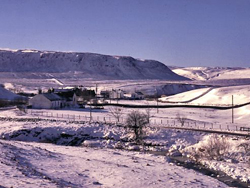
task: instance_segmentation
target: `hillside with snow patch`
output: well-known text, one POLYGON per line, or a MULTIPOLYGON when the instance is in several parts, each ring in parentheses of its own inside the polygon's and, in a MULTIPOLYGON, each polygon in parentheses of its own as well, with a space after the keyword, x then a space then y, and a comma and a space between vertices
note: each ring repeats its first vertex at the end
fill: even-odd
POLYGON ((42 51, 32 50, 0 50, 0 72, 4 73, 8 76, 34 78, 52 78, 61 76, 71 78, 76 75, 79 78, 90 78, 94 80, 107 79, 117 79, 115 80, 124 79, 153 79, 176 80, 187 80, 187 78, 180 76, 173 72, 164 64, 153 60, 141 60, 125 56, 114 56, 89 53, 65 52, 42 51), (58 75, 58 73, 62 74, 64 75, 58 75), (5 73, 11 73, 9 75, 5 73))
POLYGON ((184 68, 176 67, 172 67, 172 71, 178 74, 188 78, 192 80, 214 80, 233 79, 243 79, 250 78, 250 68, 245 68, 233 67, 235 68, 229 67, 188 67, 184 68))
POLYGON ((172 96, 166 97, 161 98, 160 100, 166 102, 184 102, 189 101, 193 103, 200 104, 232 104, 232 97, 233 95, 234 104, 242 104, 250 102, 250 85, 247 85, 243 86, 236 86, 226 87, 212 88, 209 90, 206 88, 198 89, 177 94, 172 96))

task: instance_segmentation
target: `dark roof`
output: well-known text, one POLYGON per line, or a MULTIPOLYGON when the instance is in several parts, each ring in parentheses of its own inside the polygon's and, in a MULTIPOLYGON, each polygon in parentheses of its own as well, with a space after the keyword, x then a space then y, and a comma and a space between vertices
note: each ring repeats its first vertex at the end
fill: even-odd
POLYGON ((62 98, 56 94, 54 93, 42 93, 44 94, 40 94, 42 95, 51 101, 55 101, 62 100, 62 98))
POLYGON ((69 91, 65 92, 61 92, 55 93, 62 98, 68 99, 69 98, 73 98, 74 92, 75 91, 69 91))
POLYGON ((111 92, 107 90, 103 90, 100 92, 106 93, 107 92, 111 92))
POLYGON ((139 95, 145 95, 141 92, 134 92, 139 95))
POLYGON ((86 90, 76 90, 75 92, 76 96, 95 96, 95 91, 94 90, 90 90, 84 89, 86 90))

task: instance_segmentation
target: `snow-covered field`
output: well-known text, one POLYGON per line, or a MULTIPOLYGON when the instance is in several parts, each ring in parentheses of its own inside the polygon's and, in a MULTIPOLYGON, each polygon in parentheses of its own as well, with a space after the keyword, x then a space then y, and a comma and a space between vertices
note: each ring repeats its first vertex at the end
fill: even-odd
MULTIPOLYGON (((145 147, 135 145, 130 141, 134 136, 120 125, 124 124, 127 114, 136 109, 126 108, 121 108, 122 116, 118 125, 110 112, 115 107, 107 106, 102 109, 95 109, 90 112, 89 107, 82 109, 71 108, 59 110, 29 110, 25 113, 15 109, 0 109, 0 187, 132 187, 228 187, 225 184, 212 177, 178 166, 171 162, 170 157, 181 155, 196 160, 208 168, 225 172, 228 176, 243 182, 250 182, 250 145, 248 137, 218 134, 227 147, 220 160, 216 159, 211 159, 206 156, 205 150, 214 136, 213 134, 202 130, 214 130, 235 133, 243 133, 247 135, 248 131, 240 131, 239 127, 249 127, 250 104, 233 110, 233 124, 232 120, 232 109, 224 110, 201 108, 154 108, 150 109, 151 120, 150 126, 146 128, 145 147), (159 156, 143 152, 144 150, 157 152, 161 151, 166 156, 159 156), (173 129, 173 127, 200 129, 200 131, 173 129), (180 123, 179 117, 185 118, 184 124, 180 123), (93 120, 89 123, 91 114, 93 120)), ((94 89, 98 83, 98 90, 121 88, 129 91, 142 90, 150 94, 162 94, 168 90, 179 92, 192 89, 194 90, 161 98, 157 106, 169 104, 173 105, 184 104, 217 106, 231 106, 233 97, 233 104, 236 105, 250 102, 250 88, 248 84, 248 77, 237 76, 238 73, 248 75, 248 69, 218 69, 220 76, 215 70, 192 68, 185 76, 196 80, 190 83, 198 83, 202 86, 199 90, 190 85, 186 86, 186 82, 172 82, 155 80, 125 81, 95 81, 87 80, 49 77, 45 80, 33 77, 29 79, 23 78, 5 78, 3 74, 0 75, 0 81, 4 84, 5 88, 0 87, 0 98, 17 96, 10 93, 5 89, 20 90, 31 93, 40 88, 71 86, 75 84, 81 84, 94 89), (191 77, 194 71, 204 71, 198 74, 201 78, 191 77), (227 85, 227 87, 215 87, 211 84, 214 79, 217 86, 227 85), (233 82, 226 82, 229 76, 233 82), (197 80, 210 80, 208 81, 198 81, 197 80), (217 79, 218 75, 222 79, 217 79)), ((118 104, 157 105, 156 101, 137 101, 119 100, 118 104)), ((141 112, 145 112, 145 109, 137 109, 141 112)))
MULTIPOLYGON (((48 113, 64 113, 63 117, 56 115, 53 117, 41 117, 37 119, 38 111, 31 114, 26 114, 16 109, 1 111, 1 118, 13 118, 11 119, 1 119, 0 134, 4 141, 1 141, 1 146, 5 152, 1 156, 2 166, 7 164, 8 168, 4 166, 1 171, 3 180, 1 185, 7 187, 23 184, 24 187, 127 187, 176 187, 177 185, 181 187, 225 187, 227 186, 210 177, 199 174, 196 172, 178 167, 169 162, 168 158, 163 156, 157 156, 125 150, 143 149, 132 144, 120 141, 131 138, 132 135, 126 132, 122 127, 118 127, 114 124, 78 122, 77 116, 83 117, 89 115, 88 108, 77 112, 72 109, 64 110, 43 110, 45 115, 48 113), (69 114, 76 119, 67 119, 69 114), (79 145, 79 147, 67 146, 68 145, 79 145), (57 121, 52 121, 49 119, 57 119, 57 121), (132 181, 135 176, 137 181, 132 181), (25 143, 21 141, 30 141, 25 143)), ((152 144, 144 149, 155 151, 165 151, 171 155, 182 153, 186 155, 192 155, 193 148, 200 148, 204 140, 211 134, 207 133, 188 131, 183 131, 159 127, 159 124, 152 123, 151 127, 147 127, 147 136, 144 142, 152 144)), ((229 156, 226 161, 216 161, 202 160, 201 162, 211 168, 223 171, 232 177, 244 181, 249 181, 249 170, 247 161, 248 157, 243 154, 242 148, 235 147, 243 142, 250 142, 241 137, 236 140, 232 137, 227 137, 229 141, 234 147, 230 149, 231 156, 238 159, 238 163, 233 163, 229 156)), ((230 123, 230 112, 216 110, 184 109, 177 108, 175 109, 159 109, 159 114, 154 108, 151 115, 157 120, 164 118, 171 120, 175 119, 178 112, 187 117, 198 121, 230 123)), ((110 117, 107 107, 103 110, 92 111, 94 117, 110 117)), ((236 113, 236 119, 242 119, 242 124, 247 122, 249 114, 236 113)), ((123 109, 124 116, 133 109, 123 109)), ((196 94, 200 94, 199 90, 196 94)))
MULTIPOLYGON (((1 153, 0 157, 1 163, 0 173, 1 173, 0 185, 6 187, 16 186, 33 187, 164 187, 168 186, 173 187, 212 187, 226 187, 225 185, 212 178, 200 174, 192 170, 188 170, 168 162, 167 158, 163 156, 158 156, 130 151, 124 151, 120 148, 135 149, 133 145, 120 142, 120 138, 131 137, 123 129, 116 126, 105 125, 94 123, 77 124, 64 122, 49 122, 44 120, 36 122, 22 121, 1 121, 0 134, 5 141, 0 141, 1 153), (96 138, 93 140, 87 140, 83 142, 82 147, 65 146, 84 135, 88 135, 96 138), (58 146, 50 144, 46 144, 46 142, 53 142, 53 139, 58 146), (31 141, 25 143, 20 141, 31 141), (7 140, 16 140, 11 142, 7 140)), ((169 131, 153 128, 149 128, 147 142, 164 145, 165 149, 174 146, 182 147, 196 143, 204 134, 188 132, 169 131)), ((21 114, 16 110, 11 110, 9 114, 12 113, 11 117, 20 117, 21 114)), ((154 150, 158 147, 150 148, 154 150)))
POLYGON ((232 95, 233 97, 233 101, 234 105, 246 103, 250 101, 250 85, 245 85, 243 86, 235 86, 227 87, 211 88, 207 89, 207 88, 195 90, 187 92, 181 93, 177 95, 166 97, 159 99, 160 101, 169 102, 182 102, 194 104, 211 104, 215 105, 216 104, 221 105, 225 104, 232 105, 232 95))

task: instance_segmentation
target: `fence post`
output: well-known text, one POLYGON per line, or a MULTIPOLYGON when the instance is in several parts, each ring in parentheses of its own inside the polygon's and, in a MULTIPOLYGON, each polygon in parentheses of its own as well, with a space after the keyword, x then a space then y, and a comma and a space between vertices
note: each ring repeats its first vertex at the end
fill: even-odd
POLYGON ((162 118, 161 120, 161 125, 162 123, 162 118))

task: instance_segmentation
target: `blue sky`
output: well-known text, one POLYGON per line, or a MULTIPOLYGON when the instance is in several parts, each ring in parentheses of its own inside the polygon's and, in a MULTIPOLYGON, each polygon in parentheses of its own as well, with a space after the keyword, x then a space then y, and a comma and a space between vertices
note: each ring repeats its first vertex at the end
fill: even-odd
POLYGON ((162 62, 167 65, 184 66, 234 66, 250 67, 250 0, 0 0, 0 48, 49 50, 64 51, 90 52, 113 55, 124 55, 144 59, 154 59, 162 62))

